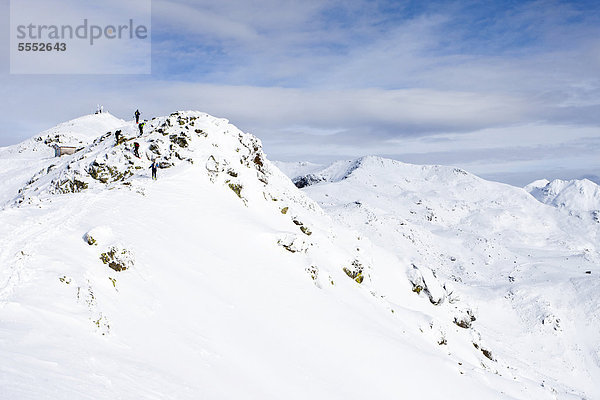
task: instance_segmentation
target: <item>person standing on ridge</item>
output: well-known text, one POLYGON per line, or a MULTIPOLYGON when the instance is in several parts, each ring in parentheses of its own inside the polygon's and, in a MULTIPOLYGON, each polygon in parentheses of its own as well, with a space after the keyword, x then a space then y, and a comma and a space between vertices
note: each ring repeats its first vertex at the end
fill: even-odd
POLYGON ((136 124, 139 124, 139 118, 141 114, 139 111, 139 109, 137 109, 134 114, 136 120, 136 124))
POLYGON ((140 137, 143 133, 143 129, 145 125, 145 122, 142 122, 138 124, 139 129, 140 133, 140 137))
POLYGON ((119 145, 120 144, 124 141, 124 138, 121 132, 121 130, 117 130, 116 132, 115 130, 115 140, 116 138, 115 146, 119 145))
POLYGON ((152 170, 152 179, 155 180, 157 179, 157 174, 158 164, 156 160, 154 158, 150 167, 152 170))

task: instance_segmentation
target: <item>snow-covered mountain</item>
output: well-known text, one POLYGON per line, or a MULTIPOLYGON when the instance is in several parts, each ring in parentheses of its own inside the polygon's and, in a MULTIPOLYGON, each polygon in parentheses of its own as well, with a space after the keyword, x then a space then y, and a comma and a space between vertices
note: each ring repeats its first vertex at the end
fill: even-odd
POLYGON ((541 202, 547 204, 569 211, 581 213, 584 212, 591 212, 600 213, 600 186, 593 182, 587 179, 566 181, 558 179, 550 181, 544 179, 533 182, 524 188, 541 202))
POLYGON ((600 351, 598 340, 598 224, 585 225, 553 207, 539 203, 524 190, 482 180, 461 170, 432 166, 415 166, 372 157, 337 164, 317 173, 322 182, 301 191, 264 155, 260 140, 223 120, 198 112, 180 112, 150 120, 141 136, 134 123, 95 115, 51 129, 50 137, 81 138, 80 148, 75 154, 58 158, 44 148, 52 144, 36 138, 0 151, 0 178, 4 183, 0 197, 0 399, 97 399, 101 398, 148 399, 307 399, 382 399, 410 397, 464 399, 547 399, 596 398, 600 351), (158 181, 152 181, 148 168, 152 159, 159 161, 158 181), (140 158, 133 155, 133 142, 140 143, 140 158))
MULTIPOLYGON (((437 166, 418 166, 375 157, 364 157, 359 159, 337 162, 321 171, 312 173, 314 183, 303 190, 338 221, 411 262, 421 271, 425 266, 443 287, 434 298, 452 302, 455 297, 476 317, 471 326, 485 338, 495 357, 497 370, 537 377, 547 385, 564 384, 576 398, 600 398, 597 381, 600 376, 600 314, 596 306, 600 303, 600 224, 540 203, 524 190, 503 184, 485 181, 460 169, 437 166)), ((574 193, 568 206, 589 209, 594 192, 586 181, 581 200, 574 193)), ((537 182, 538 187, 548 183, 537 182)))

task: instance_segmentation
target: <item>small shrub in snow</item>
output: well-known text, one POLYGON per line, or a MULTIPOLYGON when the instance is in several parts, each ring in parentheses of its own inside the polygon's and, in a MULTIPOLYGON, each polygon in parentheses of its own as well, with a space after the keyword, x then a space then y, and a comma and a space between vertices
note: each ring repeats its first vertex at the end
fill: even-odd
POLYGON ((309 274, 313 281, 316 281, 318 277, 318 268, 315 266, 311 266, 306 268, 306 272, 309 274))
POLYGON ((100 258, 103 263, 108 265, 112 269, 116 271, 122 271, 126 270, 130 268, 134 265, 134 259, 133 255, 130 251, 126 249, 122 249, 116 246, 111 246, 107 252, 101 253, 100 258))
POLYGON ((305 226, 300 226, 300 230, 306 235, 309 236, 313 233, 305 226))
POLYGON ((492 361, 496 361, 491 351, 482 347, 480 347, 477 343, 473 343, 474 347, 482 352, 483 355, 487 358, 492 361))
POLYGON ((357 260, 353 260, 351 268, 344 267, 343 270, 346 274, 346 275, 360 284, 363 282, 364 278, 363 274, 364 268, 361 263, 357 260))
MULTIPOLYGON (((322 287, 320 282, 319 275, 319 271, 318 267, 314 266, 306 267, 306 271, 309 275, 313 281, 313 282, 318 288, 322 287)), ((333 280, 332 282, 330 277, 329 279, 331 282, 331 284, 333 284, 333 280)))
POLYGON ((92 321, 96 327, 98 332, 103 336, 104 336, 110 333, 110 325, 108 319, 100 313, 97 320, 92 321))
POLYGON ((97 240, 92 236, 88 233, 86 233, 84 238, 88 245, 97 245, 97 240))
POLYGON ((239 184, 229 183, 229 188, 240 198, 242 198, 241 191, 243 187, 239 184))

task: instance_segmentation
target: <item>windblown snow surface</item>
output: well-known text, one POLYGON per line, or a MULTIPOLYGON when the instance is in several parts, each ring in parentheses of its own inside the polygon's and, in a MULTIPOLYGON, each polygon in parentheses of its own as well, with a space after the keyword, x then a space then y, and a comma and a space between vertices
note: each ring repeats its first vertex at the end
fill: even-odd
POLYGON ((401 399, 405 398, 494 399, 599 399, 600 357, 598 223, 590 216, 583 217, 540 203, 524 190, 482 180, 459 169, 411 165, 372 157, 336 164, 320 182, 301 191, 264 155, 260 141, 224 120, 198 112, 179 112, 149 121, 140 137, 135 124, 100 113, 63 124, 19 145, 0 150, 0 399, 401 399), (74 141, 82 148, 73 155, 55 158, 49 145, 74 141), (158 181, 151 181, 149 167, 151 159, 159 161, 158 181), (131 153, 134 141, 140 143, 140 159, 131 153), (121 130, 126 140, 117 143, 113 132, 121 130))
MULTIPOLYGON (((443 334, 462 330, 451 322, 466 326, 475 337, 484 339, 495 361, 482 363, 482 368, 520 381, 524 377, 534 380, 560 398, 600 398, 600 334, 599 225, 600 191, 592 181, 536 181, 524 190, 507 185, 483 180, 460 169, 440 166, 418 166, 376 157, 365 157, 355 160, 339 161, 321 171, 311 172, 309 180, 302 176, 293 177, 298 186, 314 182, 303 190, 337 221, 413 264, 417 275, 422 275, 426 283, 431 275, 436 282, 436 293, 430 300, 440 303, 436 308, 440 314, 433 321, 443 334), (460 312, 470 312, 474 320, 471 324, 461 324, 460 312)), ((459 354, 452 339, 445 346, 452 357, 459 354)), ((517 397, 538 399, 540 395, 510 394, 517 397)))

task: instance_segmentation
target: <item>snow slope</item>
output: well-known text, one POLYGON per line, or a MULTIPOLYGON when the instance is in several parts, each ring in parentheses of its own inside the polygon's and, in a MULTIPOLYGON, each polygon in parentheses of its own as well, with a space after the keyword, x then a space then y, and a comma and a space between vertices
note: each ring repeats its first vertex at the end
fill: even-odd
MULTIPOLYGON (((219 118, 192 111, 151 119, 140 137, 133 122, 104 131, 71 156, 30 158, 29 177, 18 186, 2 186, 0 221, 0 398, 15 399, 140 399, 355 399, 426 398, 475 399, 568 399, 597 397, 598 360, 597 327, 597 229, 582 230, 520 189, 486 182, 459 170, 411 166, 369 157, 330 174, 337 181, 310 187, 306 192, 320 201, 329 215, 266 159, 259 140, 219 118), (157 181, 151 181, 149 167, 152 158, 161 163, 157 181), (132 143, 139 142, 141 159, 132 154, 132 143), (117 144, 114 130, 121 130, 125 139, 117 144), (590 277, 580 270, 594 267, 590 277)), ((0 154, 2 162, 9 166, 21 154, 9 148, 0 154)))
MULTIPOLYGON (((0 216, 0 399, 97 399, 101 398, 148 399, 281 399, 349 399, 411 397, 488 398, 553 398, 552 391, 533 378, 502 370, 484 355, 485 339, 468 330, 445 328, 453 308, 433 306, 429 300, 414 294, 408 276, 415 274, 409 262, 349 230, 341 228, 264 157, 259 140, 224 121, 199 112, 181 112, 149 121, 141 137, 133 123, 119 127, 126 139, 117 145, 113 131, 99 136, 73 155, 58 159, 42 157, 31 165, 32 176, 19 188, 2 187, 6 202, 0 216), (148 166, 154 157, 161 163, 158 182, 150 180, 148 166), (132 142, 140 142, 141 159, 131 153, 132 142)), ((431 274, 422 269, 424 291, 434 296, 440 289, 431 274)), ((11 151, 1 154, 5 162, 13 161, 11 151)))
MULTIPOLYGON (((598 382, 600 375, 600 315, 597 306, 600 302, 600 224, 590 219, 585 220, 540 203, 522 189, 483 180, 460 169, 437 166, 418 166, 375 157, 366 157, 355 160, 338 162, 315 174, 323 179, 303 190, 339 222, 413 263, 418 270, 412 281, 417 283, 436 277, 434 293, 427 294, 432 302, 460 304, 472 314, 460 316, 460 310, 455 310, 457 322, 483 336, 492 352, 499 372, 504 371, 538 380, 545 387, 552 386, 558 398, 569 393, 576 398, 600 398, 598 382)), ((537 182, 538 186, 546 187, 546 182, 537 182)))

